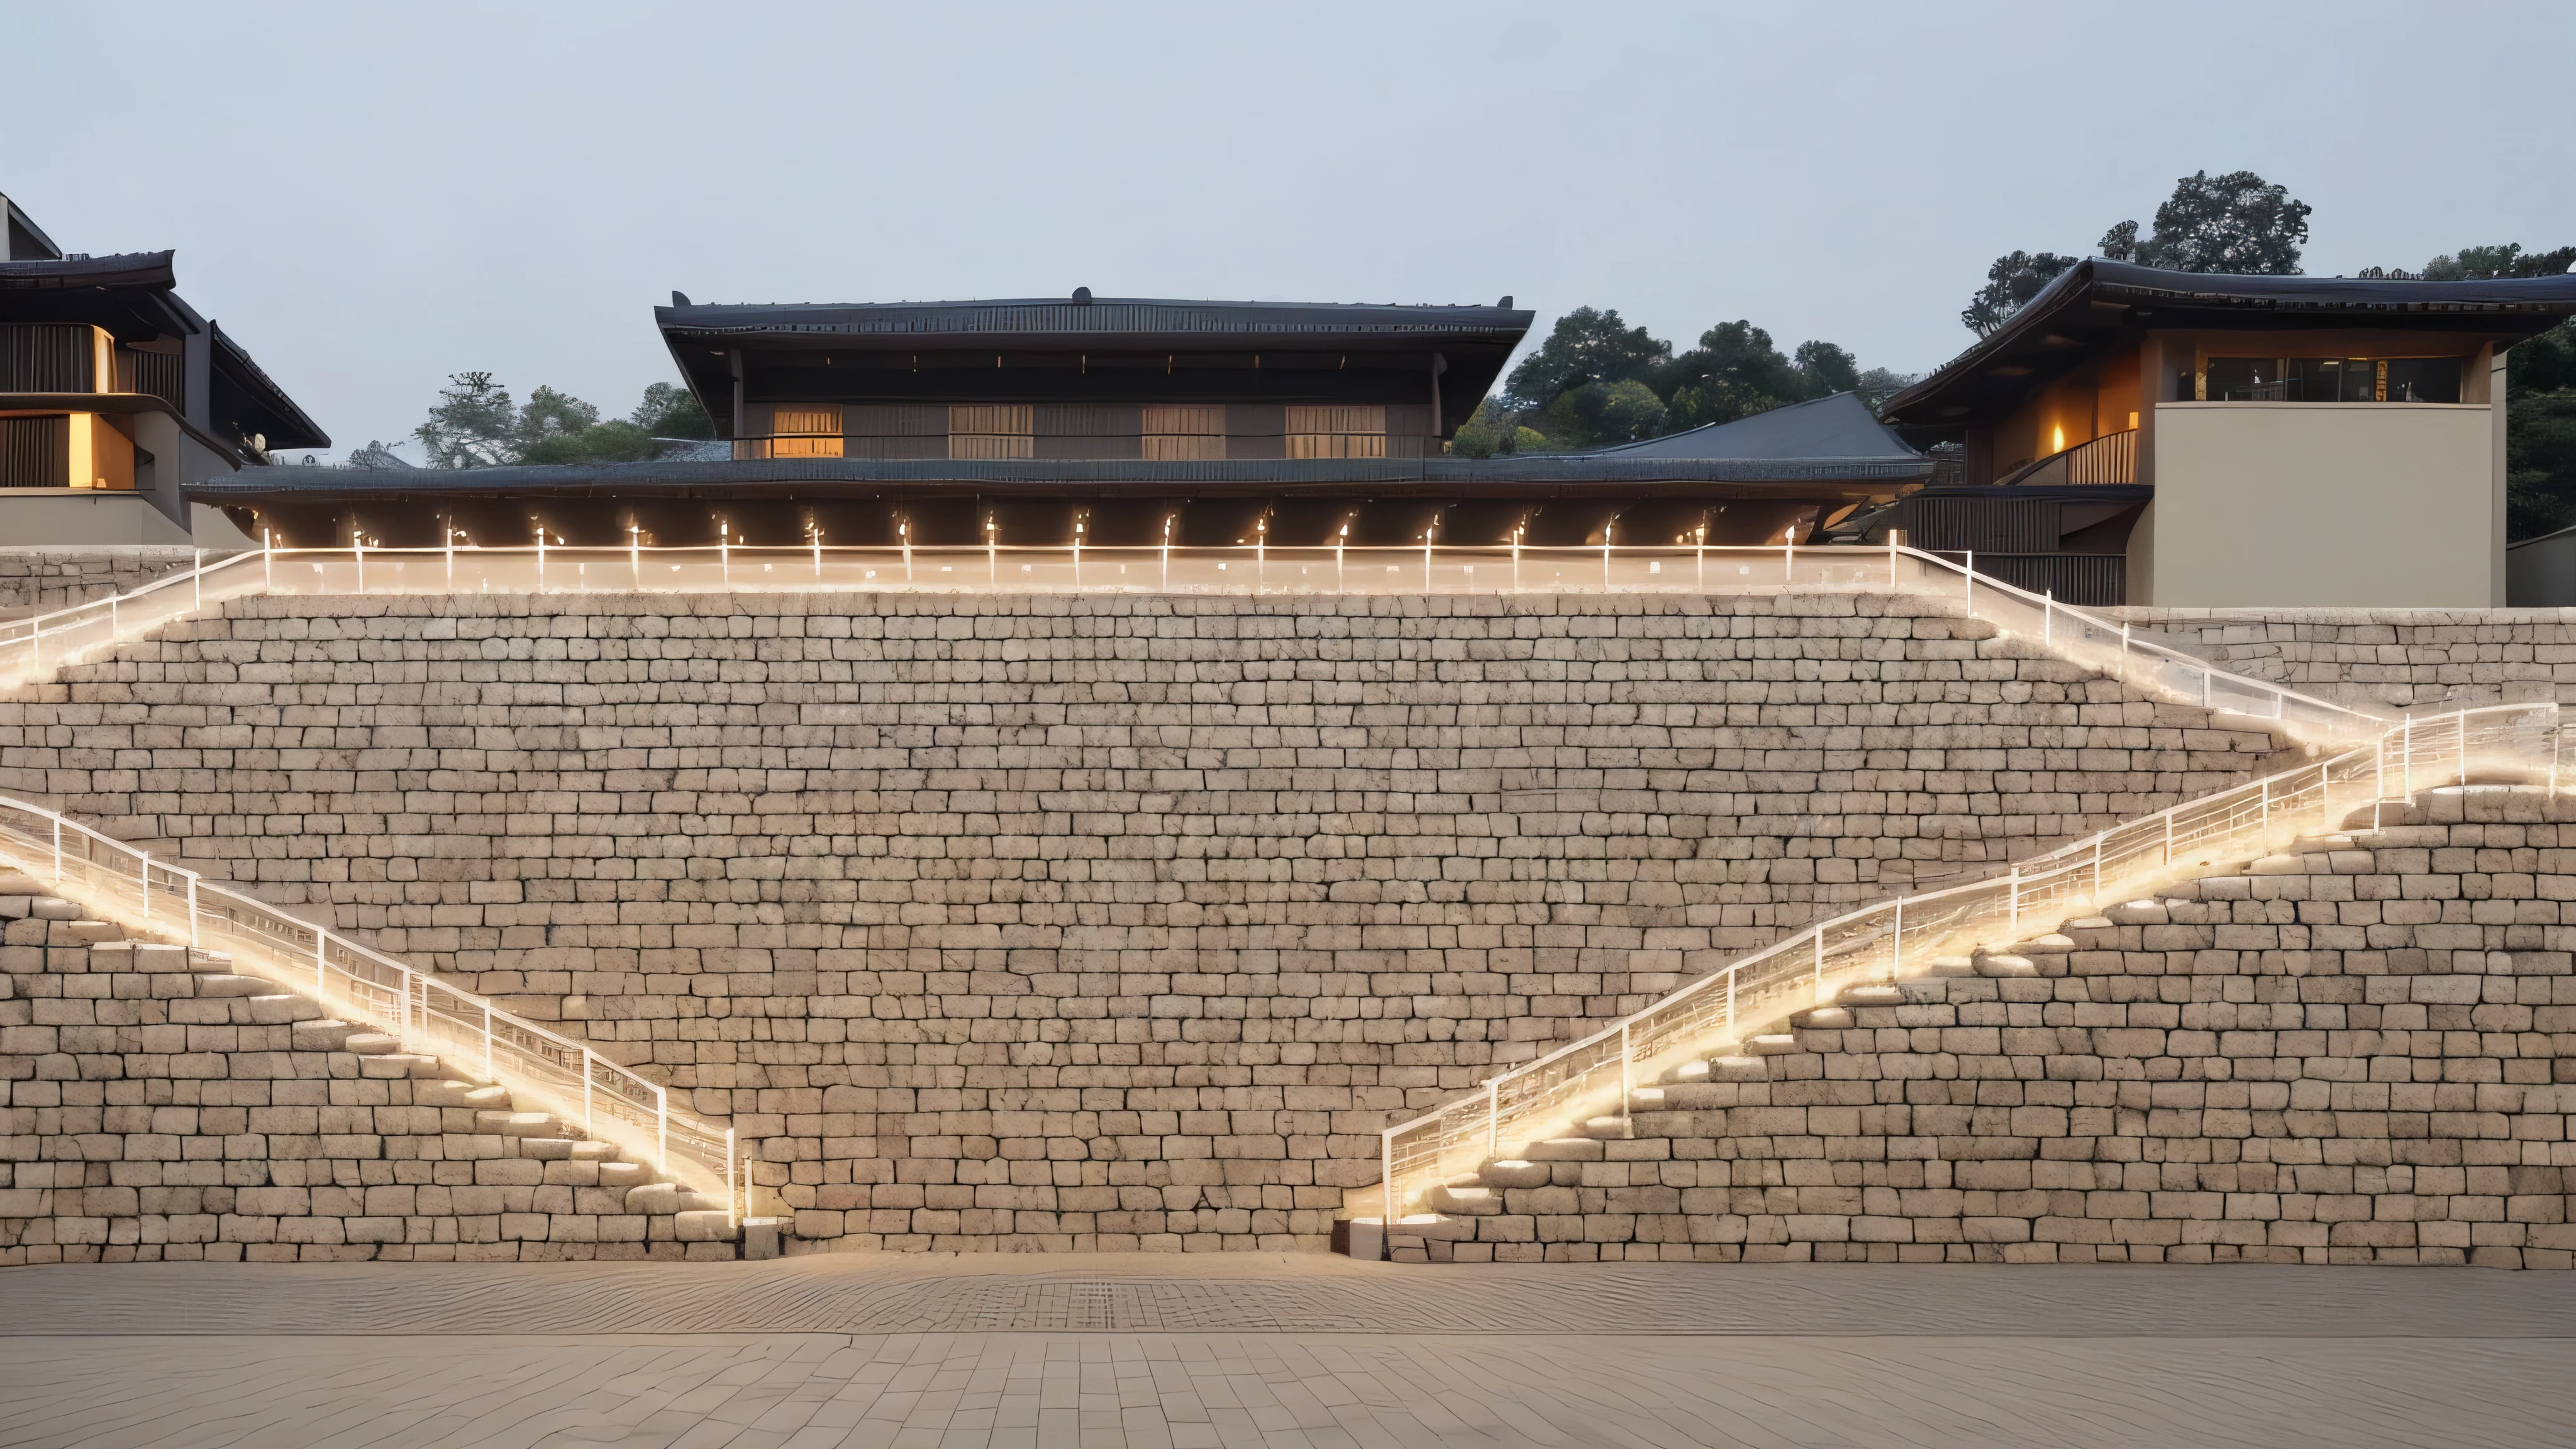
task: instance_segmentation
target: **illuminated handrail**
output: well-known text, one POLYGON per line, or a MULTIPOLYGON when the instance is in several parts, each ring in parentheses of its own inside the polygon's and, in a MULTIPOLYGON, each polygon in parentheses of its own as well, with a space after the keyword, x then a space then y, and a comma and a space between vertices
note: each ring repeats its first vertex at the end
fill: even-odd
POLYGON ((487 1000, 180 867, 161 861, 42 806, 0 796, 0 855, 100 918, 186 941, 191 949, 228 952, 235 968, 313 997, 338 1017, 369 1025, 470 1075, 544 1104, 547 1110, 698 1192, 723 1194, 736 1223, 750 1211, 747 1159, 738 1158, 734 1131, 671 1108, 669 1089, 595 1053, 590 1047, 499 1009, 487 1000))
POLYGON ((1389 1223, 1417 1208, 1427 1190, 1512 1148, 1574 1126, 1613 1102, 1625 1118, 1635 1090, 1685 1060, 1703 1057, 1794 1010, 1829 1002, 1845 985, 1902 978, 1910 961, 1957 954, 1960 946, 2022 940, 2024 920, 2055 922, 2151 885, 2176 869, 2261 852, 2357 808, 2477 774, 2544 779, 2556 789, 2559 751, 2558 705, 2495 705, 2402 722, 2369 745, 2112 827, 2015 865, 2003 876, 1922 895, 1879 901, 1819 923, 1683 986, 1640 1012, 1486 1081, 1483 1091, 1382 1132, 1382 1207, 1389 1223))
POLYGON ((1316 546, 1053 545, 827 545, 818 534, 802 545, 595 546, 267 549, 225 557, 117 596, 0 625, 0 688, 18 685, 226 598, 255 594, 617 593, 795 590, 1175 593, 1205 595, 1574 593, 1699 594, 1752 590, 1891 591, 1954 597, 1969 615, 2165 698, 2272 720, 2304 739, 2345 745, 2374 737, 2389 724, 2382 716, 2216 668, 2195 656, 2133 637, 2128 626, 1976 573, 1972 554, 1959 561, 1907 547, 1753 547, 1676 544, 1316 546))

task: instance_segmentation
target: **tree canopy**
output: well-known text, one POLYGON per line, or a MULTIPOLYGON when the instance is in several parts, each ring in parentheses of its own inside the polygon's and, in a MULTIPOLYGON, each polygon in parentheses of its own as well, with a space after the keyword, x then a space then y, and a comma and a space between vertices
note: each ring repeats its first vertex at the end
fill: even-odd
POLYGON ((2136 221, 2117 223, 2101 240, 2103 257, 2185 272, 2251 275, 2297 275, 2312 208, 2249 170, 2212 177, 2203 170, 2178 181, 2173 195, 2155 211, 2153 232, 2141 240, 2136 221))
MULTIPOLYGON (((656 438, 712 438, 712 421, 687 390, 666 382, 650 384, 629 418, 605 420, 596 406, 545 384, 535 388, 524 404, 515 404, 509 391, 488 371, 453 374, 425 422, 413 432, 433 468, 469 468, 505 465, 645 461, 657 455, 656 438)), ((351 466, 406 466, 387 444, 371 443, 351 456, 351 466)))
POLYGON ((1981 337, 1992 334, 2056 278, 2077 263, 2078 258, 2046 252, 2032 254, 2017 250, 1998 258, 1989 269, 1986 285, 1973 295, 1970 305, 1960 313, 1963 324, 1981 337))
POLYGON ((1540 346, 1513 368, 1499 397, 1480 407, 1451 444, 1454 455, 1470 457, 1589 448, 1631 442, 1741 417, 1840 391, 1860 391, 1873 404, 1911 380, 1878 368, 1865 374, 1850 351, 1827 341, 1807 340, 1785 355, 1768 331, 1745 319, 1722 322, 1702 332, 1697 346, 1677 354, 1672 344, 1626 322, 1617 311, 1583 306, 1560 317, 1540 346))

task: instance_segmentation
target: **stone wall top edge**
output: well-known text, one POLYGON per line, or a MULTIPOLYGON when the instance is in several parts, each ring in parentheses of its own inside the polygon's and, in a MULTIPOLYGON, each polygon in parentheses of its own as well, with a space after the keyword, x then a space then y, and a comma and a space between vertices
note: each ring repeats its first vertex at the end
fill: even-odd
POLYGON ((1954 602, 1906 593, 1762 591, 1705 595, 1447 594, 1212 596, 1177 594, 1100 594, 1061 592, 929 594, 785 590, 687 593, 296 595, 250 595, 227 601, 223 609, 236 617, 382 617, 645 616, 1073 616, 1137 617, 1246 615, 1363 617, 1664 616, 1688 615, 1957 617, 1961 611, 1954 602))

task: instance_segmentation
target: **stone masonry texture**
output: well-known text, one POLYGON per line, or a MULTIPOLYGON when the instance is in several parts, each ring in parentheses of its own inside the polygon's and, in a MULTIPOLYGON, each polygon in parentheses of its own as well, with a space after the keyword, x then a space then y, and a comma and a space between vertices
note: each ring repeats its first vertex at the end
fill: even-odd
POLYGON ((864 1248, 1252 1249, 1320 1244, 1348 1186, 1376 1180, 1377 1131, 1842 904, 1985 873, 2005 860, 2281 766, 2271 737, 2135 694, 1925 599, 1844 594, 1644 598, 1247 598, 738 594, 242 599, 0 702, 0 792, 51 803, 578 1032, 742 1130, 805 1243, 864 1248))
POLYGON ((58 547, 0 547, 0 618, 51 611, 139 588, 155 579, 190 567, 197 554, 188 547, 135 546, 80 548, 58 547))
POLYGON ((125 939, 115 924, 85 919, 24 877, 0 873, 0 1267, 53 1262, 208 1261, 539 1261, 733 1257, 731 1243, 690 1242, 677 1196, 656 1205, 640 1169, 602 1150, 493 1118, 514 1116, 424 1058, 357 1052, 348 1024, 324 1020, 320 1006, 262 981, 193 967, 187 946, 125 939))
POLYGON ((1477 1198, 1428 1253, 1461 1261, 1644 1259, 1893 1261, 2398 1263, 2567 1268, 2576 1257, 2576 1141, 2576 803, 2534 789, 2429 793, 2389 823, 2078 921, 2026 956, 2037 976, 1932 978, 1903 983, 1904 1000, 1807 1014, 1793 1050, 1763 1058, 1754 1080, 1676 1084, 1618 1140, 1539 1144, 1494 1199, 1477 1198))
POLYGON ((2326 700, 2385 711, 2547 700, 2576 704, 2576 609, 2311 609, 2221 610, 2137 608, 2106 610, 2225 670, 2289 686, 2326 700))

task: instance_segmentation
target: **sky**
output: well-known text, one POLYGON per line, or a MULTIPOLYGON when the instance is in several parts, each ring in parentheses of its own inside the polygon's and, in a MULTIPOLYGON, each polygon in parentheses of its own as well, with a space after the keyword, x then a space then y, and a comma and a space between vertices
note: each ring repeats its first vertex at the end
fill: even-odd
POLYGON ((1782 345, 1819 337, 1899 372, 1931 368, 1972 340, 1956 316, 1996 255, 2015 249, 2086 253, 2113 222, 2150 219, 2179 176, 2250 168, 2314 206, 2306 271, 2329 275, 2497 242, 2576 244, 2576 126, 2568 126, 2576 5, 2368 3, 1656 5, 631 3, 223 5, 0 0, 0 187, 70 251, 175 250, 181 293, 243 344, 334 438, 333 452, 409 435, 450 373, 486 369, 520 395, 544 382, 623 415, 650 382, 676 379, 649 310, 677 288, 699 302, 843 302, 1069 295, 1489 303, 1508 293, 1547 323, 1578 304, 1612 309, 1685 348, 1717 321, 1748 317, 1782 345))

